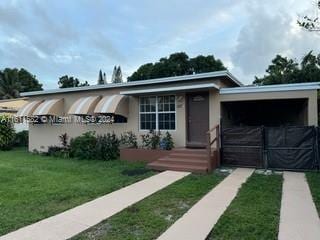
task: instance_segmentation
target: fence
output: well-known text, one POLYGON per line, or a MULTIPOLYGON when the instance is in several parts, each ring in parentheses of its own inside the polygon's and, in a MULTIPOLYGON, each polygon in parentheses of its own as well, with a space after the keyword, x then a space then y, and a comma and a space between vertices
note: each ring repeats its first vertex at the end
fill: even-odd
POLYGON ((234 128, 227 128, 222 130, 221 138, 222 154, 222 164, 226 165, 241 166, 248 166, 260 168, 283 169, 301 170, 316 169, 319 167, 319 153, 318 146, 320 146, 318 142, 320 134, 320 129, 317 127, 236 127, 234 128))

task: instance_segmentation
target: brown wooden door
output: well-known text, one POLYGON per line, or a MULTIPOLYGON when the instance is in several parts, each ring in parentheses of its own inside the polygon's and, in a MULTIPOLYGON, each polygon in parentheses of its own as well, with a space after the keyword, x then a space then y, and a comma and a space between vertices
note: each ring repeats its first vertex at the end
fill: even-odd
POLYGON ((208 92, 202 92, 198 93, 187 94, 187 147, 206 147, 206 133, 209 129, 209 96, 208 92))

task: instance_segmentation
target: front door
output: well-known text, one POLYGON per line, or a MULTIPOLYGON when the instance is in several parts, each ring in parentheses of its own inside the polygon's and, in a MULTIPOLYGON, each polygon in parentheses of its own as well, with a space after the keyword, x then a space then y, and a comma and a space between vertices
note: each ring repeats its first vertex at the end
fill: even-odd
POLYGON ((206 147, 206 134, 209 129, 209 96, 208 92, 200 92, 198 93, 187 94, 187 147, 206 147))

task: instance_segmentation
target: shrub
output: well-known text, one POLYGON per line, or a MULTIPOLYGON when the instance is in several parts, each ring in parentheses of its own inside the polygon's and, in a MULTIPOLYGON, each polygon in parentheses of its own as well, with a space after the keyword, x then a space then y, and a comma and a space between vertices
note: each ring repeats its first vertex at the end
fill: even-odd
POLYGON ((174 148, 174 144, 171 134, 168 132, 166 132, 165 136, 161 139, 160 144, 160 148, 164 150, 172 150, 170 149, 174 148))
POLYGON ((46 155, 57 157, 68 158, 70 155, 70 148, 68 144, 68 140, 69 138, 67 134, 68 133, 65 133, 61 135, 60 134, 59 138, 61 146, 49 146, 46 155))
POLYGON ((119 156, 119 143, 120 143, 118 139, 114 133, 110 134, 111 133, 108 133, 104 135, 98 135, 95 149, 95 155, 97 159, 102 160, 114 160, 118 158, 119 156))
POLYGON ((14 145, 17 147, 28 147, 28 138, 29 134, 27 130, 22 130, 24 131, 21 131, 17 133, 16 133, 15 137, 15 141, 14 145))
POLYGON ((59 136, 60 143, 62 146, 62 147, 66 149, 69 148, 68 141, 69 137, 68 137, 67 133, 65 133, 59 136))
POLYGON ((15 139, 15 132, 13 124, 10 120, 8 116, 0 116, 0 150, 9 150, 13 147, 15 139))
POLYGON ((80 136, 73 139, 71 139, 70 146, 70 155, 71 157, 75 157, 81 159, 94 159, 96 154, 95 153, 96 149, 97 139, 95 136, 95 132, 86 132, 80 136))
POLYGON ((149 149, 157 149, 159 146, 161 137, 161 133, 160 132, 156 132, 153 130, 149 130, 151 131, 147 134, 141 135, 143 147, 149 149))
POLYGON ((123 146, 127 148, 137 148, 138 146, 137 140, 137 136, 131 131, 127 132, 126 132, 122 134, 121 133, 120 144, 123 146))

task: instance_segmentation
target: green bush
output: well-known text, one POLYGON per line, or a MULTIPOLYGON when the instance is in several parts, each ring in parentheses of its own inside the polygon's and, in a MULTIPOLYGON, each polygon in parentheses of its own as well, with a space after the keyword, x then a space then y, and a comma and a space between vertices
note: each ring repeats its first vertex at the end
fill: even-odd
POLYGON ((97 139, 95 135, 95 132, 87 132, 73 139, 71 139, 70 144, 70 155, 71 157, 75 157, 81 159, 95 159, 97 139))
POLYGON ((161 136, 161 134, 160 132, 156 132, 153 130, 149 130, 151 131, 147 134, 141 135, 143 147, 149 149, 155 149, 159 148, 161 136))
POLYGON ((15 132, 14 127, 12 122, 8 116, 0 116, 0 150, 9 150, 13 147, 15 139, 15 132))
POLYGON ((164 150, 170 150, 174 148, 174 144, 171 134, 168 132, 166 132, 165 136, 161 139, 160 144, 160 148, 164 150))
POLYGON ((70 156, 75 157, 80 159, 84 159, 111 160, 117 159, 119 156, 119 146, 120 142, 117 137, 114 133, 111 134, 109 133, 102 135, 95 136, 95 132, 87 132, 82 135, 71 140, 70 145, 70 156))
POLYGON ((106 161, 110 160, 114 160, 118 158, 119 156, 119 144, 120 142, 114 133, 110 134, 111 133, 108 133, 104 135, 98 135, 95 149, 95 155, 97 159, 102 160, 106 160, 106 161))
POLYGON ((121 133, 120 143, 123 147, 130 148, 138 148, 137 137, 132 131, 128 131, 130 132, 126 132, 122 134, 121 133))
POLYGON ((28 147, 28 140, 29 134, 27 130, 22 130, 24 131, 18 132, 16 133, 15 137, 15 141, 14 145, 17 147, 28 147))
POLYGON ((70 145, 69 147, 68 142, 69 136, 66 134, 68 133, 65 133, 59 136, 60 145, 62 146, 50 146, 49 145, 48 150, 46 153, 47 156, 51 156, 63 158, 67 158, 70 157, 70 145))

